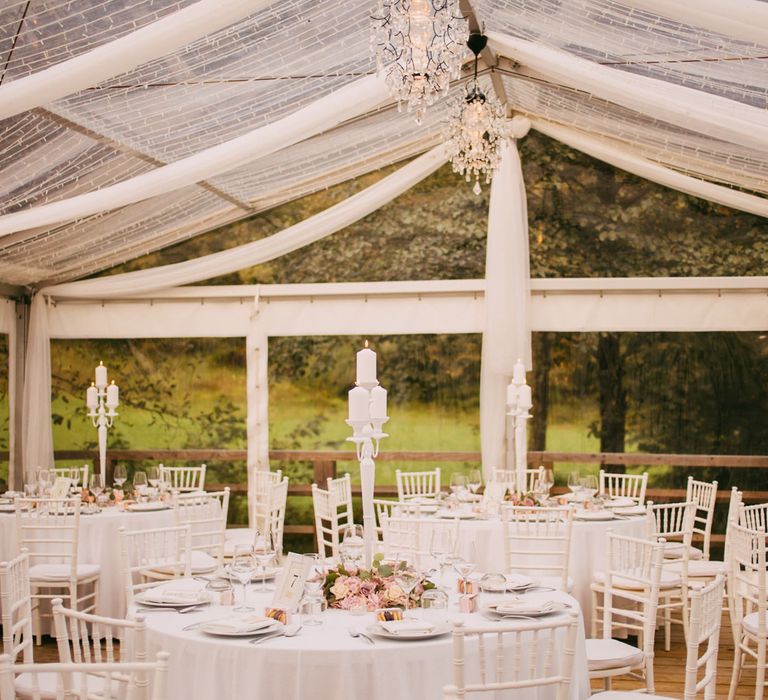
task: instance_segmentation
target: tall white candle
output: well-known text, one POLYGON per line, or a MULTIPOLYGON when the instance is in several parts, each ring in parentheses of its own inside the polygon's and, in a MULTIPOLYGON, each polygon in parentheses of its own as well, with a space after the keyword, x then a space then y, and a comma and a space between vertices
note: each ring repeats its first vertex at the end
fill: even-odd
POLYGON ((524 384, 526 380, 526 374, 525 367, 522 361, 518 360, 515 364, 513 370, 513 383, 519 385, 524 384))
POLYGON ((107 387, 106 398, 106 403, 107 407, 112 408, 116 408, 119 404, 119 391, 118 387, 113 380, 111 384, 107 387))
POLYGON ((371 403, 370 414, 372 420, 380 420, 387 417, 387 390, 380 386, 376 386, 371 391, 371 403))
POLYGON ((370 419, 369 408, 369 392, 362 387, 355 387, 349 391, 349 421, 367 421, 370 419))
POLYGON ((95 383, 96 387, 100 389, 104 389, 107 385, 107 369, 100 360, 99 366, 95 370, 95 383))
POLYGON ((506 398, 507 405, 513 407, 517 405, 518 399, 518 395, 517 386, 511 382, 507 387, 507 400, 506 398))
POLYGON ((376 371, 377 357, 374 351, 367 347, 367 340, 366 347, 358 352, 356 358, 356 382, 358 385, 373 384, 377 383, 376 371))
POLYGON ((532 406, 532 401, 531 388, 528 384, 524 384, 519 387, 518 392, 518 404, 520 409, 525 411, 529 410, 532 406))
POLYGON ((87 390, 86 395, 86 404, 88 409, 96 409, 98 405, 98 391, 93 383, 87 390))

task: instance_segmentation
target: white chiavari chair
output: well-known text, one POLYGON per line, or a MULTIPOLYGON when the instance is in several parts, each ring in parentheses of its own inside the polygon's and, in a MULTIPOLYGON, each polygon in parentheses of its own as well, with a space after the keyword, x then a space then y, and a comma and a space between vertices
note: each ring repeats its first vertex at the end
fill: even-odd
POLYGON ((13 665, 8 655, 0 655, 0 700, 14 700, 18 697, 14 677, 22 674, 29 679, 31 694, 23 697, 33 700, 118 700, 147 698, 151 700, 169 700, 170 696, 167 690, 167 670, 169 654, 159 651, 154 662, 124 662, 120 661, 95 663, 29 663, 13 665), (143 683, 151 675, 151 695, 137 692, 138 687, 147 690, 143 683), (105 678, 127 678, 119 682, 105 682, 105 678), (55 688, 52 695, 45 688, 55 688))
POLYGON ((632 498, 638 506, 644 504, 647 487, 648 477, 648 473, 638 474, 610 473, 601 469, 599 473, 599 493, 605 497, 610 499, 621 498, 632 498))
POLYGON ((573 583, 569 576, 569 570, 573 521, 573 509, 530 507, 504 505, 501 510, 503 526, 505 569, 507 573, 522 573, 539 578, 544 586, 552 586, 566 592, 572 589, 573 583))
POLYGON ((53 467, 51 471, 53 472, 55 478, 59 477, 68 478, 73 484, 77 484, 81 487, 87 486, 90 482, 88 481, 90 468, 88 464, 86 464, 81 467, 53 467))
POLYGON ((350 474, 346 473, 341 477, 333 478, 331 477, 327 478, 327 490, 333 494, 337 509, 339 512, 339 523, 342 527, 346 525, 354 523, 352 493, 352 487, 350 474))
POLYGON ((3 649, 14 663, 20 655, 23 663, 32 663, 33 657, 32 605, 29 575, 29 560, 27 551, 23 549, 20 554, 12 560, 0 563, 0 610, 2 623, 3 649))
POLYGON ((61 499, 39 498, 34 499, 16 498, 15 505, 17 551, 27 550, 29 558, 29 575, 32 597, 33 625, 38 643, 42 642, 41 623, 42 614, 41 603, 57 597, 66 598, 70 607, 87 612, 95 610, 98 600, 98 585, 101 570, 99 564, 78 563, 81 499, 76 497, 61 499))
POLYGON ((268 524, 273 487, 279 485, 283 481, 282 471, 253 470, 249 473, 248 496, 249 528, 236 527, 228 528, 225 533, 225 557, 231 557, 234 551, 235 544, 251 544, 255 541, 256 533, 264 533, 268 524))
POLYGON ((191 530, 188 525, 135 531, 128 531, 122 526, 119 531, 121 559, 121 573, 127 604, 131 604, 135 594, 158 584, 156 572, 160 571, 170 578, 191 577, 191 530))
POLYGON ((665 561, 658 610, 663 618, 665 634, 665 651, 671 650, 671 624, 681 624, 687 637, 688 602, 690 582, 689 577, 690 556, 696 506, 694 501, 658 504, 649 501, 646 508, 646 537, 665 541, 665 561), (679 578, 673 586, 673 577, 679 578), (679 612, 679 617, 675 617, 675 612, 679 612))
POLYGON ((317 551, 323 559, 329 557, 336 561, 339 561, 340 529, 339 516, 334 494, 327 490, 321 489, 314 483, 312 489, 312 494, 317 545, 317 551))
POLYGON ((690 553, 690 559, 695 560, 701 559, 708 560, 710 556, 711 533, 715 509, 718 486, 718 481, 708 482, 698 481, 689 476, 687 481, 686 502, 693 501, 696 505, 694 513, 694 522, 693 531, 694 537, 700 536, 702 540, 701 549, 693 546, 690 553))
MULTIPOLYGON (((517 487, 517 475, 516 470, 494 469, 492 473, 492 481, 505 484, 507 489, 511 491, 520 491, 517 487)), ((525 492, 533 492, 536 480, 539 478, 540 470, 537 468, 530 468, 525 470, 525 484, 522 490, 525 492)))
POLYGON ((608 533, 607 570, 596 574, 596 581, 592 584, 593 600, 593 621, 592 638, 586 640, 588 666, 590 678, 603 678, 606 690, 610 689, 611 677, 629 674, 644 681, 646 693, 654 693, 653 661, 654 657, 654 636, 662 574, 664 542, 626 537, 608 533), (615 630, 625 630, 637 635, 640 646, 636 647, 613 638, 615 630), (598 638, 594 622, 601 615, 602 638, 598 638), (602 596, 602 606, 598 609, 598 594, 602 596))
POLYGON ((193 575, 213 572, 223 565, 225 536, 230 496, 230 490, 228 486, 224 490, 217 492, 207 492, 203 494, 178 494, 174 500, 176 526, 189 525, 191 532, 191 569, 193 575))
POLYGON ((546 689, 558 700, 570 698, 578 622, 577 613, 572 612, 547 621, 525 622, 498 622, 477 626, 466 625, 462 622, 455 622, 453 629, 453 684, 443 688, 445 700, 462 700, 468 696, 487 694, 490 698, 517 689, 525 693, 524 697, 538 697, 541 690, 546 689), (466 650, 468 640, 476 641, 475 647, 479 650, 477 669, 471 668, 466 650), (479 679, 475 683, 467 680, 473 675, 479 679), (527 658, 522 656, 521 650, 525 650, 527 658))
POLYGON ((441 491, 441 472, 439 467, 433 470, 423 471, 409 471, 407 472, 397 469, 395 474, 399 500, 404 500, 417 497, 430 498, 437 497, 441 491))
POLYGON ((728 586, 730 615, 734 638, 736 642, 731 682, 728 699, 734 700, 743 669, 751 665, 755 670, 755 700, 761 700, 765 693, 767 656, 767 622, 768 592, 766 586, 766 551, 768 547, 768 534, 763 530, 753 530, 732 522, 730 529, 729 562, 730 567, 728 586))
POLYGON ((270 489, 268 512, 267 528, 271 536, 273 545, 277 554, 278 558, 282 556, 284 531, 284 526, 289 482, 288 477, 284 477, 280 482, 272 485, 270 489))
POLYGON ((204 490, 206 471, 206 464, 196 467, 170 467, 159 464, 160 481, 173 491, 188 492, 204 490))
POLYGON ((740 524, 748 529, 760 531, 764 532, 768 532, 768 503, 760 503, 762 504, 744 505, 740 505, 738 519, 740 524))
MULTIPOLYGON (((721 604, 724 588, 724 580, 722 576, 718 576, 703 589, 691 593, 689 629, 685 669, 684 700, 694 700, 702 691, 705 700, 714 700, 721 621, 721 604)), ((638 693, 629 691, 606 691, 590 696, 600 700, 636 700, 638 693)), ((644 694, 639 697, 661 700, 673 700, 665 696, 650 694, 644 694)))
POLYGON ((401 561, 406 561, 415 566, 427 566, 426 559, 432 557, 431 544, 436 541, 452 543, 452 552, 441 552, 441 554, 456 554, 460 537, 460 523, 459 519, 440 521, 411 517, 388 516, 384 515, 382 519, 382 545, 381 550, 385 559, 391 559, 401 561))

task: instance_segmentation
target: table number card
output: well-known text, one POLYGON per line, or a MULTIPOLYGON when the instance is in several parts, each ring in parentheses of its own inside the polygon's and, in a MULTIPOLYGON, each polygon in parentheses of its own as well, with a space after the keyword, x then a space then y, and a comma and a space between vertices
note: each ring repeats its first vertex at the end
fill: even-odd
POLYGON ((304 584, 309 574, 310 562, 306 557, 296 553, 288 553, 279 581, 277 583, 271 607, 296 612, 303 594, 304 584))
POLYGON ((50 492, 50 497, 56 499, 61 499, 66 498, 69 494, 71 479, 64 477, 57 477, 55 480, 50 492))

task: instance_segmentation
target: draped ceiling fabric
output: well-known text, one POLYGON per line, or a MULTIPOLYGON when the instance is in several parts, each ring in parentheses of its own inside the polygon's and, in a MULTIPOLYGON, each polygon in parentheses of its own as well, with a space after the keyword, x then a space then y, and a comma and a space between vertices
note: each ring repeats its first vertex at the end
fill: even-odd
MULTIPOLYGON (((387 101, 370 52, 369 25, 375 3, 334 0, 221 0, 69 0, 8 0, 0 10, 0 281, 54 294, 106 293, 107 283, 77 280, 239 219, 433 149, 443 139, 445 98, 428 110, 422 125, 387 101)), ((755 0, 572 0, 469 0, 480 26, 484 26, 497 62, 481 71, 484 90, 496 89, 511 112, 527 116, 536 129, 617 166, 702 197, 764 216, 768 182, 768 49, 766 3, 755 0)), ((31 366, 45 368, 44 349, 45 320, 32 318, 31 366)), ((170 286, 181 281, 167 270, 147 272, 146 285, 170 286)), ((257 244, 257 251, 284 252, 284 232, 257 244)), ((46 390, 33 385, 24 389, 34 408, 46 390)), ((32 315, 46 314, 46 303, 39 296, 32 315)), ((184 267, 214 270, 208 259, 184 267)))

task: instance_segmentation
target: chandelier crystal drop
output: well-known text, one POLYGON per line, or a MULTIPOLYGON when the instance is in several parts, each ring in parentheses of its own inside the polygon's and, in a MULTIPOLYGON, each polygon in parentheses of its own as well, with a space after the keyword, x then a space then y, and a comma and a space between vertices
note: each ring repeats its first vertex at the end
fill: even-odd
POLYGON ((466 54, 466 43, 468 35, 468 22, 460 13, 458 0, 379 0, 378 13, 373 18, 371 39, 377 62, 377 71, 385 74, 385 80, 392 96, 397 100, 400 109, 405 105, 409 111, 415 108, 416 120, 420 125, 425 107, 432 105, 442 92, 447 92, 451 80, 459 78, 463 59, 466 54))
POLYGON ((448 155, 454 171, 464 176, 467 182, 475 180, 473 191, 478 196, 481 192, 480 178, 484 176, 486 185, 490 183, 493 173, 500 164, 501 154, 500 150, 503 140, 509 136, 509 126, 503 107, 494 95, 485 95, 480 88, 477 79, 477 68, 478 54, 485 45, 485 38, 473 34, 468 43, 475 54, 475 72, 473 81, 469 85, 465 96, 456 100, 451 107, 446 132, 448 155))

